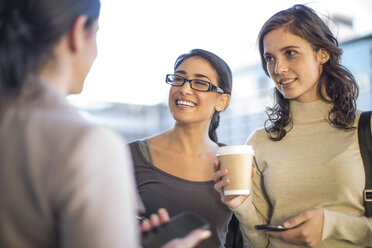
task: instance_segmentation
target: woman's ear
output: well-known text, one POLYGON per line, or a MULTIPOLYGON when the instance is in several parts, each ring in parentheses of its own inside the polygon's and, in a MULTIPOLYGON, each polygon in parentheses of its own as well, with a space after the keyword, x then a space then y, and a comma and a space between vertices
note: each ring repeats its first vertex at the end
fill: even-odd
POLYGON ((219 112, 220 112, 225 109, 228 105, 230 101, 230 95, 225 93, 226 94, 220 94, 217 100, 217 102, 215 106, 215 110, 219 112))
POLYGON ((320 50, 319 48, 318 54, 318 58, 321 64, 325 64, 329 60, 330 56, 328 51, 322 48, 320 50))
POLYGON ((84 46, 86 38, 86 34, 87 30, 86 31, 85 25, 87 21, 88 17, 82 15, 77 18, 74 23, 69 33, 68 38, 69 42, 69 46, 72 52, 77 52, 81 50, 84 46))

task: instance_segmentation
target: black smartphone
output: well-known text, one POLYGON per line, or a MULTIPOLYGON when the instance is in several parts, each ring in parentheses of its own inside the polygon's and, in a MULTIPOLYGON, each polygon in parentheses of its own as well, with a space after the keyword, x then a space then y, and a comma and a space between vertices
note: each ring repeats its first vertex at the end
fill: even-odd
POLYGON ((189 211, 185 211, 172 217, 169 222, 163 224, 149 231, 142 233, 142 244, 144 248, 159 248, 172 239, 177 238, 184 237, 192 231, 199 228, 206 229, 210 228, 208 222, 198 215, 194 213, 189 211))
POLYGON ((269 224, 265 225, 257 225, 255 226, 256 230, 275 231, 283 231, 288 230, 288 229, 281 225, 269 224))

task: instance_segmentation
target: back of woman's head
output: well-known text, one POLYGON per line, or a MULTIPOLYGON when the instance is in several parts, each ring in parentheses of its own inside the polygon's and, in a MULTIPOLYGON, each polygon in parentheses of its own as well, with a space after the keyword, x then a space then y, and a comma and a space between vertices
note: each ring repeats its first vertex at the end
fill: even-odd
POLYGON ((86 28, 89 28, 98 17, 100 9, 100 0, 3 0, 0 3, 0 95, 17 94, 28 79, 36 76, 37 70, 53 56, 52 52, 54 47, 62 37, 70 31, 75 21, 79 16, 83 15, 87 16, 86 28))
MULTIPOLYGON (((319 78, 318 93, 323 100, 332 103, 333 107, 329 114, 329 120, 335 127, 348 130, 355 120, 356 101, 358 94, 358 87, 352 74, 344 67, 340 63, 342 52, 338 45, 338 42, 327 25, 317 14, 312 8, 299 4, 287 9, 279 12, 274 15, 264 24, 259 33, 258 38, 258 43, 262 66, 266 74, 269 76, 266 61, 264 57, 264 47, 263 43, 265 35, 274 30, 282 28, 291 33, 300 37, 308 42, 316 53, 321 49, 325 50, 329 55, 329 59, 323 66, 323 71, 319 78), (325 96, 322 89, 326 90, 325 96)), ((291 123, 289 115, 289 100, 284 98, 276 87, 274 91, 275 104, 273 108, 268 108, 268 112, 270 125, 267 129, 269 133, 273 134, 278 138, 272 138, 280 140, 287 133, 283 127, 291 123)))
MULTIPOLYGON (((227 94, 231 95, 232 87, 232 73, 230 68, 226 62, 221 58, 215 54, 205 50, 201 49, 193 49, 188 53, 180 55, 177 59, 174 65, 174 70, 178 69, 177 68, 182 62, 191 57, 200 57, 204 59, 209 62, 209 64, 213 67, 217 74, 218 80, 218 86, 227 94)), ((218 129, 220 119, 219 112, 215 111, 212 118, 209 128, 209 136, 213 141, 217 143, 218 141, 216 131, 217 127, 218 129)))

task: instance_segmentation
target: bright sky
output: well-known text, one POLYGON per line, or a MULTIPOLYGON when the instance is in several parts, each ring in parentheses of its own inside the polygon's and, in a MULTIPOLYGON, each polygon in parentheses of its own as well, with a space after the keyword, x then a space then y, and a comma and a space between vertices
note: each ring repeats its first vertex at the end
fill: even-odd
MULTIPOLYGON (((82 94, 69 98, 74 102, 86 102, 98 101, 121 102, 140 104, 156 104, 166 100, 169 88, 164 81, 166 73, 173 73, 173 63, 178 56, 194 48, 202 48, 215 53, 224 59, 230 66, 233 71, 258 61, 258 54, 256 46, 256 38, 260 28, 270 16, 297 3, 306 3, 307 1, 278 0, 264 1, 234 0, 156 0, 101 0, 102 6, 98 36, 98 56, 89 74, 82 94)), ((372 0, 345 1, 341 0, 325 0, 310 3, 310 6, 322 14, 330 15, 335 13, 345 15, 354 19, 354 27, 356 34, 364 34, 372 31, 372 0)))

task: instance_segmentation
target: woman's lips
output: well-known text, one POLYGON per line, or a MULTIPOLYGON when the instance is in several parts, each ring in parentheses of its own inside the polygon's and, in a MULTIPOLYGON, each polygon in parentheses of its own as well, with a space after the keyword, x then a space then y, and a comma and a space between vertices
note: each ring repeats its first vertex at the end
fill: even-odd
POLYGON ((196 106, 196 104, 190 101, 179 99, 177 100, 176 101, 176 105, 179 106, 183 106, 192 107, 196 106))
POLYGON ((290 87, 296 82, 297 78, 293 78, 295 79, 280 80, 279 82, 281 86, 281 88, 288 88, 290 87))

